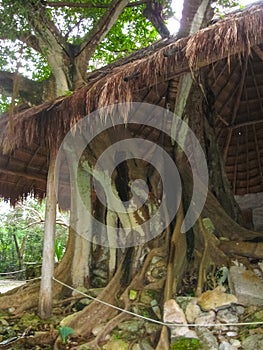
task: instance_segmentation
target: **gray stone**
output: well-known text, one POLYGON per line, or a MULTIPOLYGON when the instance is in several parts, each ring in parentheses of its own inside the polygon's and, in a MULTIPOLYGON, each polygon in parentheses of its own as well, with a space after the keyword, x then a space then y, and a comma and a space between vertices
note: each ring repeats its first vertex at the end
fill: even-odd
POLYGON ((189 324, 190 323, 194 323, 197 317, 198 317, 204 313, 200 310, 202 309, 197 304, 197 298, 192 298, 191 300, 186 307, 185 312, 186 318, 189 324))
POLYGON ((184 312, 183 311, 174 299, 170 299, 165 302, 164 307, 163 316, 164 322, 168 323, 175 324, 173 327, 173 325, 169 326, 169 327, 171 331, 171 335, 172 337, 185 336, 185 335, 189 330, 185 316, 184 312), (177 324, 185 324, 185 326, 176 326, 176 323, 177 324))
POLYGON ((230 343, 237 348, 237 349, 241 347, 241 342, 237 339, 230 339, 230 343))
POLYGON ((216 337, 215 337, 211 331, 206 328, 202 327, 198 327, 196 331, 197 335, 199 338, 202 350, 218 350, 218 345, 216 337))
POLYGON ((229 271, 228 282, 229 280, 229 285, 231 293, 235 294, 237 298, 239 303, 245 305, 250 305, 263 306, 263 284, 261 279, 257 276, 252 271, 246 270, 246 268, 242 266, 232 266, 229 271))
POLYGON ((253 208, 252 209, 259 207, 262 207, 263 197, 263 192, 257 192, 259 193, 254 193, 242 195, 236 195, 235 198, 241 209, 253 208))
POLYGON ((197 302, 197 298, 188 296, 177 296, 176 299, 176 301, 183 310, 185 312, 189 303, 191 303, 196 304, 197 302))
POLYGON ((219 350, 236 350, 238 349, 229 343, 225 341, 221 343, 219 347, 219 350))
POLYGON ((164 305, 164 322, 168 323, 172 323, 187 324, 186 319, 183 311, 174 299, 170 299, 166 301, 164 305))
POLYGON ((235 308, 234 308, 237 314, 239 315, 243 315, 245 311, 245 307, 240 305, 235 305, 235 308))
POLYGON ((237 336, 237 332, 231 331, 229 331, 225 334, 229 337, 236 337, 237 336))
POLYGON ((144 321, 140 319, 135 319, 133 320, 125 321, 119 324, 118 327, 120 330, 124 330, 129 332, 131 333, 135 333, 139 331, 143 326, 144 325, 144 321))
POLYGON ((237 323, 239 320, 238 316, 234 314, 228 309, 222 309, 224 310, 219 310, 217 313, 217 317, 216 317, 219 322, 224 323, 237 323))
POLYGON ((259 207, 254 209, 253 210, 253 219, 254 229, 257 231, 263 231, 263 207, 259 207))
POLYGON ((215 320, 215 312, 211 310, 208 312, 204 312, 199 316, 195 319, 195 323, 198 324, 203 325, 207 325, 208 327, 213 324, 214 324, 215 320))
POLYGON ((213 334, 216 335, 217 339, 219 344, 223 342, 228 342, 228 340, 225 336, 224 337, 220 331, 218 335, 216 331, 215 333, 215 330, 213 330, 213 334))
POLYGON ((162 319, 162 313, 157 301, 158 300, 153 299, 155 300, 153 300, 150 302, 152 309, 154 313, 157 317, 158 319, 162 319))
POLYGON ((184 336, 186 338, 193 338, 198 339, 197 333, 195 331, 191 330, 190 330, 186 332, 184 336))
POLYGON ((263 334, 253 334, 255 335, 248 336, 242 343, 242 348, 246 350, 256 350, 263 349, 263 334))
POLYGON ((159 331, 160 331, 160 330, 162 326, 154 323, 146 322, 144 326, 146 331, 146 333, 150 335, 159 331))

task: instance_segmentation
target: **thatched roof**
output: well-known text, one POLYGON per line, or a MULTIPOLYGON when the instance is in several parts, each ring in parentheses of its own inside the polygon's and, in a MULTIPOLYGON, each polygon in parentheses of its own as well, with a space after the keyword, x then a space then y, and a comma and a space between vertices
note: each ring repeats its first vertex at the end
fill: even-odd
POLYGON ((65 135, 74 123, 89 113, 99 108, 119 102, 142 101, 166 107, 168 100, 172 109, 175 102, 179 76, 190 71, 199 71, 207 77, 208 84, 215 97, 215 104, 217 119, 218 140, 226 159, 226 169, 235 194, 263 191, 263 79, 263 3, 259 2, 242 11, 238 11, 191 36, 183 39, 170 38, 162 41, 129 57, 90 74, 86 85, 70 96, 56 99, 35 107, 18 112, 12 119, 13 131, 10 136, 8 124, 8 115, 3 115, 0 119, 1 152, 0 157, 0 195, 15 200, 31 191, 40 197, 44 196, 49 153, 50 149, 58 146, 65 135))

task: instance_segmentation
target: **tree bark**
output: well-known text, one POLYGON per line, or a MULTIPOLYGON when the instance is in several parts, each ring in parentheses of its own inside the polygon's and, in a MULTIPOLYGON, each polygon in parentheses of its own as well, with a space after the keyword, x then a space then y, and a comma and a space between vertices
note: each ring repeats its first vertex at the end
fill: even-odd
POLYGON ((46 100, 54 98, 54 80, 53 76, 48 79, 41 82, 31 80, 27 78, 20 74, 1 71, 0 74, 0 85, 2 94, 9 97, 13 97, 14 99, 19 98, 25 102, 33 105, 37 105, 42 103, 46 100), (16 86, 16 89, 13 87, 16 86))
POLYGON ((50 160, 47 183, 46 200, 46 207, 45 218, 43 252, 42 270, 38 309, 40 317, 44 319, 50 317, 52 313, 52 287, 54 271, 54 245, 55 239, 56 217, 56 203, 55 180, 55 154, 51 152, 50 156, 50 160))

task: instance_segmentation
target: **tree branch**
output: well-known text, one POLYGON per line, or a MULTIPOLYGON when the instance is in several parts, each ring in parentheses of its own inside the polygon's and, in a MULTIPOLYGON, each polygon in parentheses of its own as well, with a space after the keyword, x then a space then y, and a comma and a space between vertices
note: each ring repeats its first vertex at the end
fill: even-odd
POLYGON ((45 6, 38 3, 34 5, 34 1, 25 2, 25 6, 27 6, 28 11, 32 13, 32 16, 29 16, 28 20, 30 25, 31 25, 41 39, 48 47, 50 42, 55 42, 66 52, 68 52, 68 46, 66 40, 59 30, 56 25, 50 17, 47 12, 45 6))
POLYGON ((31 34, 26 35, 18 33, 17 35, 17 39, 21 41, 29 46, 38 52, 41 53, 41 46, 40 46, 38 38, 35 35, 31 34))
POLYGON ((99 43, 102 41, 113 26, 122 12, 129 2, 128 0, 113 0, 110 5, 109 9, 105 13, 99 21, 97 25, 89 32, 86 38, 81 45, 80 48, 79 54, 88 47, 87 60, 88 61, 96 49, 99 43))
POLYGON ((162 16, 163 6, 162 2, 154 1, 147 1, 147 4, 145 9, 143 13, 145 17, 149 20, 156 29, 159 34, 162 38, 169 37, 170 33, 164 22, 164 20, 162 16))
POLYGON ((24 101, 29 103, 35 105, 42 103, 46 96, 44 96, 44 88, 47 84, 51 84, 49 79, 45 81, 39 82, 31 80, 27 78, 20 74, 3 71, 0 71, 0 93, 6 96, 13 96, 13 90, 14 84, 16 80, 18 88, 18 96, 14 96, 16 98, 20 98, 24 101))
MULTIPOLYGON (((62 7, 81 8, 104 8, 106 9, 110 7, 110 5, 106 4, 102 4, 82 3, 74 3, 66 1, 62 2, 44 1, 43 0, 43 4, 46 6, 48 6, 58 8, 62 7)), ((137 1, 131 2, 126 5, 128 7, 134 7, 142 5, 147 3, 147 0, 140 0, 142 1, 137 1)))
MULTIPOLYGON (((38 52, 42 53, 41 52, 41 48, 40 47, 38 38, 32 34, 28 33, 28 35, 24 33, 22 34, 19 32, 16 33, 16 38, 22 42, 26 44, 38 52)), ((2 33, 0 36, 0 40, 11 40, 10 37, 9 33, 2 33)))

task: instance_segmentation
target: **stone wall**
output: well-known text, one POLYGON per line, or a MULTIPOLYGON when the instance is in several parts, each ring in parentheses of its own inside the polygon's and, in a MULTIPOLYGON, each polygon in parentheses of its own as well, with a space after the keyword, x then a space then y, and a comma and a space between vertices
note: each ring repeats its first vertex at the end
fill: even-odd
POLYGON ((252 194, 248 194, 241 196, 235 196, 235 198, 241 209, 244 215, 245 220, 249 225, 249 220, 251 220, 252 228, 257 231, 263 231, 263 192, 259 192, 261 193, 252 194))

